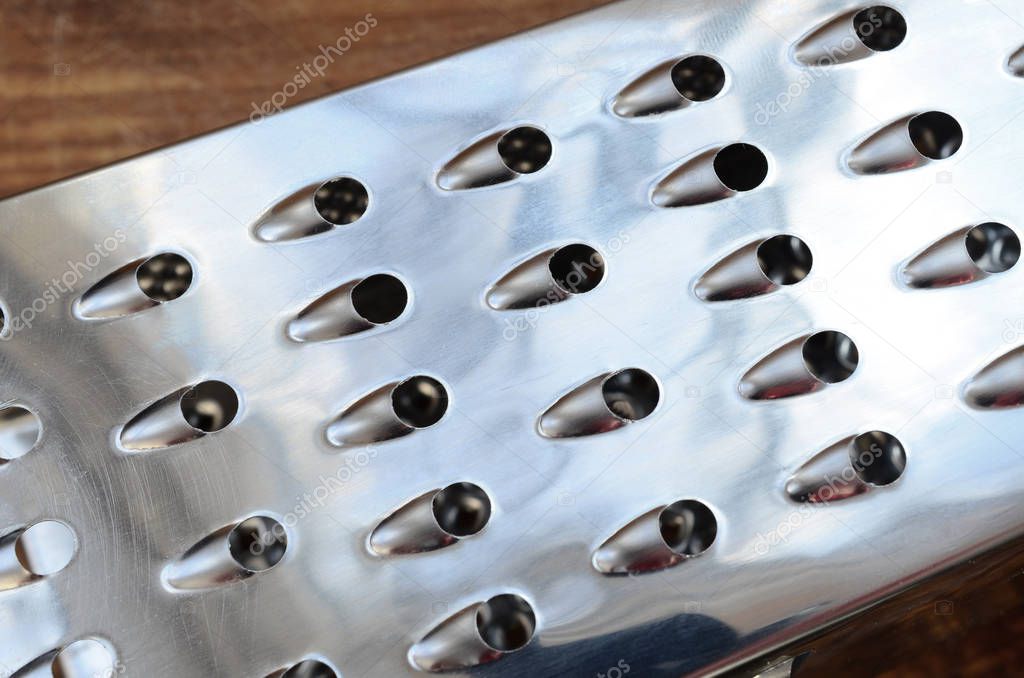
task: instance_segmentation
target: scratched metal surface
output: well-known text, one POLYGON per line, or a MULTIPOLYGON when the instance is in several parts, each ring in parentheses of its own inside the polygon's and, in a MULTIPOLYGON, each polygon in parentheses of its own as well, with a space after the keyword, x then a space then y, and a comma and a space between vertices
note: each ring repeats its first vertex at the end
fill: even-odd
POLYGON ((103 639, 126 675, 268 675, 309 657, 320 657, 346 676, 417 675, 408 650, 450 615, 496 594, 514 592, 531 602, 538 623, 532 643, 476 670, 482 675, 594 675, 626 663, 637 676, 713 672, 769 650, 1024 530, 1024 466, 1019 411, 969 408, 961 387, 985 365, 1020 344, 1020 267, 955 288, 911 290, 896 279, 900 263, 962 226, 990 221, 1020 225, 1024 204, 1014 169, 1022 153, 1021 82, 1007 71, 1006 60, 1024 41, 1024 9, 977 2, 894 1, 910 28, 898 49, 816 72, 793 59, 793 43, 851 5, 831 0, 691 2, 627 1, 247 124, 234 127, 1 202, 0 295, 8 324, 0 353, 2 397, 37 413, 43 433, 33 450, 0 466, 0 532, 54 519, 72 527, 78 547, 66 569, 0 593, 0 673, 6 675, 82 637, 103 639), (718 534, 707 552, 657 573, 609 578, 590 565, 595 548, 639 515, 682 498, 698 499, 715 511, 718 534), (495 506, 483 532, 434 552, 383 558, 367 550, 368 534, 384 517, 416 496, 461 480, 483 486, 495 506), (890 431, 906 446, 907 469, 894 485, 824 505, 798 504, 785 494, 786 481, 808 458, 841 438, 874 429, 890 431), (449 390, 449 410, 439 424, 387 442, 342 451, 327 442, 323 429, 344 407, 381 385, 420 373, 436 376, 449 390), (258 512, 288 525, 288 551, 276 567, 241 581, 182 592, 165 585, 164 569, 206 535, 258 512), (598 436, 550 439, 538 434, 537 417, 558 398, 595 375, 636 366, 657 377, 662 398, 652 416, 598 436), (791 399, 763 403, 742 397, 737 385, 748 368, 794 338, 823 329, 841 330, 856 342, 861 362, 849 380, 791 399), (182 387, 209 379, 225 380, 240 393, 240 413, 227 429, 168 448, 128 454, 118 445, 119 428, 145 407, 182 387), (608 273, 597 289, 535 312, 495 311, 484 302, 487 288, 530 255, 577 240, 604 253, 608 273), (298 344, 285 334, 293 316, 326 291, 376 271, 393 273, 412 295, 401 320, 339 341, 298 344), (691 291, 698 276, 732 251, 778 233, 796 233, 814 252, 808 279, 763 296, 714 305, 691 291), (653 183, 697 151, 736 141, 754 144, 768 155, 769 177, 756 190, 704 205, 665 210, 650 202, 653 183), (958 154, 905 172, 858 177, 842 165, 853 145, 891 121, 928 109, 947 111, 964 127, 958 154), (186 296, 144 311, 99 323, 75 317, 73 300, 127 262, 169 250, 191 259, 195 277, 186 296), (546 130, 554 153, 543 171, 488 188, 445 192, 435 183, 439 169, 471 141, 525 122, 546 130), (357 222, 311 238, 270 244, 253 237, 253 223, 288 194, 340 174, 355 177, 370 189, 370 209, 357 222), (648 119, 615 116, 609 103, 630 81, 662 61, 690 53, 712 54, 727 70, 726 90, 711 101, 648 119), (50 287, 70 269, 77 279, 66 293, 50 287))

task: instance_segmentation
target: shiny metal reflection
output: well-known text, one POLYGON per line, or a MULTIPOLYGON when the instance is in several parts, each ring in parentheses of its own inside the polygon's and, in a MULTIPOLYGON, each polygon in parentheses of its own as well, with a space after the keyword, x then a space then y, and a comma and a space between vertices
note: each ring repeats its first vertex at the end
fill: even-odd
POLYGON ((1016 264, 1020 256, 1020 242, 1013 230, 1002 224, 988 222, 983 224, 962 228, 938 240, 901 267, 900 276, 905 285, 915 288, 931 289, 965 284, 986 278, 992 274, 1005 272, 1016 264))
POLYGON ((792 285, 802 281, 810 272, 813 262, 811 251, 800 238, 790 235, 779 235, 752 242, 724 257, 700 277, 694 287, 694 292, 699 299, 711 302, 745 299, 770 293, 784 286, 792 285))
POLYGON ((328 442, 337 447, 360 445, 386 441, 408 435, 419 429, 435 425, 444 417, 449 405, 448 391, 440 381, 427 375, 417 375, 403 380, 385 384, 346 407, 343 412, 328 424, 325 434, 328 442))
POLYGON ((539 418, 537 427, 541 435, 550 438, 578 437, 611 431, 647 417, 656 409, 661 397, 660 388, 656 379, 648 373, 638 368, 630 368, 595 376, 563 396, 546 410, 539 418))
POLYGON ((353 335, 392 323, 404 313, 408 305, 409 293, 404 283, 396 276, 380 273, 347 282, 325 294, 301 310, 287 325, 287 335, 293 340, 299 342, 327 341, 353 335))
POLYGON ((161 575, 165 586, 171 590, 182 591, 208 589, 239 581, 273 568, 284 558, 288 544, 287 530, 277 519, 263 515, 256 515, 225 526, 202 538, 175 560, 166 565, 161 575))
MULTIPOLYGON (((452 674, 488 673, 519 676, 596 675, 627 659, 633 676, 717 675, 778 649, 868 609, 947 564, 970 562, 991 547, 1024 534, 1020 407, 1024 395, 1014 290, 1021 266, 989 273, 1007 261, 984 229, 979 283, 914 293, 894 275, 907 259, 960 227, 1024 212, 1013 160, 1024 151, 1010 119, 1020 107, 1021 82, 1005 69, 1023 40, 1006 16, 955 0, 900 0, 908 38, 895 49, 821 68, 785 56, 811 30, 866 4, 625 0, 574 19, 283 112, 261 126, 242 125, 0 202, 5 406, 21 405, 38 415, 43 434, 26 455, 0 467, 2 536, 47 519, 73 526, 78 549, 65 569, 40 577, 26 572, 9 540, 2 545, 0 610, 0 664, 13 671, 94 631, 108 637, 131 674, 260 676, 317 657, 346 675, 405 676, 447 665, 452 674), (633 581, 597 571, 590 560, 603 542, 644 513, 680 497, 697 497, 715 512, 719 533, 702 557, 633 581), (483 530, 451 547, 400 557, 376 557, 364 542, 375 526, 410 500, 462 479, 485 488, 497 507, 483 530), (295 344, 283 328, 308 301, 303 291, 392 271, 416 295, 400 319, 349 340, 295 344), (485 292, 519 263, 562 244, 586 244, 603 255, 608 273, 594 290, 540 314, 488 307, 485 292), (716 263, 754 242, 791 232, 813 249, 813 272, 793 289, 712 305, 687 289, 716 263), (874 486, 853 467, 848 448, 833 457, 871 489, 838 505, 797 506, 785 486, 798 470, 805 495, 819 486, 803 465, 837 440, 875 431, 892 433, 906 450, 907 467, 894 483, 874 486), (104 277, 142 258, 173 251, 192 261, 194 278, 184 297, 109 321, 82 321, 71 302, 104 277), (703 103, 642 119, 616 116, 608 102, 648 69, 705 47, 728 73, 725 90, 703 103), (127 441, 185 445, 151 454, 122 455, 118 427, 170 394, 214 377, 231 386, 240 403, 233 419, 217 401, 185 412, 174 397, 127 441), (480 638, 478 604, 508 591, 527 599, 537 621, 530 644, 508 655, 480 638), (232 527, 257 515, 287 528, 285 556, 253 576, 231 554, 232 527), (349 176, 367 189, 367 211, 348 225, 335 225, 317 211, 316 194, 326 181, 349 176), (126 241, 50 304, 48 283, 126 222, 126 241), (759 150, 766 163, 726 163, 720 152, 738 140, 759 150), (911 119, 930 109, 955 115, 964 143, 930 118, 911 119), (550 157, 526 135, 505 135, 520 127, 537 128, 552 142, 550 157), (762 541, 795 515, 802 520, 783 540, 762 541), (630 364, 651 378, 609 380, 630 364), (857 145, 898 119, 898 129, 857 145)), ((782 286, 806 267, 761 268, 755 250, 744 251, 746 279, 782 286)), ((673 558, 660 532, 659 511, 637 538, 673 558)), ((320 203, 342 223, 353 216, 341 194, 320 203)), ((435 521, 432 495, 422 502, 423 521, 435 521)), ((145 297, 131 275, 118 281, 145 297)))
POLYGON ((365 185, 353 177, 343 176, 305 185, 277 202, 265 211, 252 226, 253 235, 257 240, 267 243, 294 241, 329 232, 341 226, 349 225, 362 218, 370 208, 370 197, 365 185))
POLYGON ((443 166, 437 177, 437 184, 442 190, 450 191, 481 188, 507 182, 538 171, 547 165, 551 158, 553 150, 552 142, 548 135, 537 126, 525 125, 492 133, 472 143, 443 166))
POLYGON ((962 390, 963 397, 966 403, 973 408, 981 410, 1015 408, 1024 405, 1024 347, 1018 347, 993 360, 965 383, 962 390))
POLYGON ((487 305, 496 310, 511 310, 543 307, 595 289, 605 276, 605 259, 594 247, 581 243, 575 243, 545 250, 517 265, 495 283, 486 294, 487 305))
POLYGON ((857 174, 869 175, 884 174, 917 168, 934 161, 949 158, 959 150, 963 141, 963 131, 959 123, 949 114, 937 111, 931 111, 907 116, 886 125, 857 144, 847 155, 846 162, 850 170, 857 174))
POLYGON ((211 380, 183 388, 162 398, 140 412, 122 427, 118 437, 121 446, 125 451, 136 452, 164 448, 192 441, 225 428, 238 414, 240 403, 237 392, 229 385, 221 381, 211 380))
POLYGON ((787 481, 785 489, 790 499, 799 502, 826 504, 866 493, 873 488, 890 485, 900 478, 907 464, 907 455, 902 443, 892 434, 881 431, 871 431, 844 438, 830 445, 803 464, 787 481))
POLYGON ((656 183, 652 190, 651 199, 657 207, 672 208, 700 205, 733 197, 743 192, 753 190, 765 180, 769 171, 769 163, 763 152, 754 145, 743 143, 735 143, 705 150, 685 160, 656 183))
POLYGON ((370 534, 368 542, 371 551, 377 555, 398 555, 428 552, 451 545, 484 529, 491 517, 492 507, 490 497, 483 489, 473 483, 462 482, 452 484, 442 489, 429 491, 406 503, 378 524, 370 534))
POLYGON ((632 520, 598 547, 593 554, 591 561, 594 568, 603 574, 616 575, 633 575, 660 570, 677 565, 690 558, 704 553, 714 543, 718 530, 718 521, 711 509, 699 501, 687 499, 653 509, 632 520))
POLYGON ((726 73, 720 62, 709 56, 700 54, 667 60, 645 72, 622 89, 612 103, 612 109, 617 115, 628 118, 651 116, 685 108, 693 104, 705 102, 720 96, 727 83, 726 73))
POLYGON ((42 435, 42 424, 38 416, 26 408, 18 405, 10 405, 0 409, 0 464, 20 458, 36 447, 42 435))
POLYGON ((177 299, 187 292, 193 281, 193 266, 185 256, 176 253, 167 252, 135 260, 111 273, 93 285, 79 298, 74 302, 73 312, 82 319, 111 319, 133 314, 177 299))
POLYGON ((907 32, 906 19, 894 8, 880 5, 847 10, 814 29, 794 46, 793 54, 797 61, 808 66, 826 67, 855 61, 869 57, 879 52, 886 52, 896 48, 903 42, 907 32))
POLYGON ((94 638, 84 638, 70 643, 63 647, 40 656, 13 674, 12 678, 104 678, 118 674, 119 665, 113 649, 107 641, 94 638))
POLYGON ((853 375, 859 363, 859 352, 853 340, 843 333, 832 330, 827 330, 799 337, 788 342, 761 359, 742 376, 739 386, 740 395, 753 400, 773 400, 811 393, 822 389, 829 385, 844 381, 853 375))
POLYGON ((409 658, 414 666, 424 671, 435 672, 469 668, 495 661, 526 646, 532 639, 537 627, 537 619, 532 606, 524 597, 507 592, 464 608, 440 623, 410 649, 409 658))

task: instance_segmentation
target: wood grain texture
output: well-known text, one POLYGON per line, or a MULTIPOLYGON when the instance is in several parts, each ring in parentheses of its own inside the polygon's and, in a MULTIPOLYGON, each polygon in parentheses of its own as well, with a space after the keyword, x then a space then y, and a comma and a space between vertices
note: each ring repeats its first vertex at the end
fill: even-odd
MULTIPOLYGON (((25 0, 0 3, 0 196, 10 195, 248 118, 254 102, 264 102, 292 78, 299 68, 371 12, 379 25, 289 101, 291 105, 603 4, 600 0, 380 0, 374 2, 309 0, 104 1, 86 0, 25 0)), ((895 645, 868 638, 844 649, 843 675, 949 675, 980 676, 1013 674, 1024 658, 1021 580, 1017 579, 964 602, 952 591, 944 596, 958 601, 951 614, 935 614, 929 602, 905 629, 906 640, 895 645), (1006 615, 978 615, 974 610, 1003 610, 1008 604, 1017 611, 1006 615)))
POLYGON ((373 2, 292 0, 120 1, 114 0, 36 0, 0 3, 0 71, 3 75, 0 103, 0 197, 9 195, 249 118, 253 103, 265 102, 295 76, 299 69, 371 13, 378 24, 286 104, 292 105, 603 4, 601 0, 383 0, 373 2))

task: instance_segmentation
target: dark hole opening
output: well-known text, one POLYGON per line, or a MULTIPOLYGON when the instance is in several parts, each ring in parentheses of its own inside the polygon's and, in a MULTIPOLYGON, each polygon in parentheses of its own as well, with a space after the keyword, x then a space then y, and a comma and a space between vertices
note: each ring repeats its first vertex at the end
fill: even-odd
POLYGON ((892 435, 882 431, 872 431, 857 436, 854 441, 854 448, 851 452, 851 461, 856 472, 864 482, 878 486, 887 485, 897 480, 902 474, 906 466, 906 457, 905 450, 899 440, 892 435))
POLYGON ((543 168, 550 160, 552 153, 552 145, 549 137, 542 131, 536 127, 523 126, 508 131, 501 137, 498 143, 498 152, 503 162, 509 170, 522 174, 530 174, 543 168))
POLYGON ((757 249, 757 256, 758 264, 764 275, 770 280, 779 285, 791 285, 804 280, 811 270, 813 259, 810 249, 801 239, 790 235, 778 235, 764 241, 757 249))
POLYGON ((907 24, 905 18, 897 11, 890 7, 880 5, 867 8, 857 13, 854 18, 854 24, 857 35, 863 44, 873 51, 882 52, 891 50, 900 45, 905 38, 907 31, 907 24))
POLYGON ((149 258, 136 269, 136 280, 142 292, 151 299, 158 302, 167 302, 181 297, 190 287, 193 277, 193 271, 189 262, 183 256, 173 253, 163 253, 149 258))
POLYGON ((432 503, 433 514, 442 530, 456 537, 466 537, 477 533, 483 529, 489 520, 491 512, 491 502, 485 491, 477 485, 466 482, 452 484, 435 494, 432 503))
POLYGON ((408 293, 404 284, 396 277, 386 274, 376 274, 363 279, 352 289, 351 296, 354 309, 362 317, 373 324, 386 324, 398 318, 405 310, 408 300, 408 293))
POLYGON ((669 548, 680 555, 691 556, 697 555, 707 550, 715 540, 717 533, 717 521, 712 511, 704 503, 694 500, 680 500, 666 507, 659 516, 660 533, 664 541, 669 548))
POLYGON ((560 288, 570 293, 586 293, 597 287, 604 277, 605 267, 604 259, 596 249, 584 244, 571 244, 558 249, 551 257, 548 264, 553 279, 560 288))
POLYGON ((636 368, 629 368, 613 374, 604 381, 602 391, 605 402, 611 412, 622 419, 630 421, 640 420, 650 415, 656 408, 660 400, 660 390, 655 378, 643 370, 636 368))
POLYGON ((242 567, 253 572, 265 571, 277 564, 284 556, 287 546, 287 535, 283 526, 272 518, 264 516, 254 516, 243 521, 231 530, 228 539, 231 556, 242 567))
POLYGON ((533 636, 536 628, 536 617, 530 604, 523 598, 514 594, 503 594, 491 598, 479 606, 476 616, 476 624, 480 637, 489 647, 501 652, 510 652, 520 649, 529 643, 533 636))
POLYGON ((398 384, 392 392, 392 401, 394 412, 402 422, 413 428, 425 428, 437 423, 445 414, 448 404, 448 395, 443 385, 437 380, 427 376, 414 376, 398 384))
POLYGON ((189 425, 196 429, 209 433, 221 430, 231 423, 238 411, 239 402, 237 394, 231 386, 219 381, 206 381, 191 388, 181 397, 180 406, 182 414, 189 425))
POLYGON ((909 123, 909 131, 912 142, 917 150, 924 156, 933 159, 945 159, 955 154, 961 147, 963 140, 963 132, 959 123, 952 116, 941 112, 934 111, 920 114, 912 118, 909 123))
POLYGON ((716 155, 714 159, 714 169, 720 181, 728 188, 740 192, 754 189, 764 181, 768 172, 768 161, 763 152, 755 146, 744 143, 736 143, 722 148, 716 155))
POLYGON ((1000 223, 988 222, 974 227, 967 233, 966 245, 969 256, 981 270, 991 273, 997 273, 1006 271, 1013 267, 1019 259, 1021 251, 1021 246, 1019 238, 1011 228, 1000 223))
POLYGON ((719 94, 724 86, 726 77, 725 72, 720 63, 711 57, 700 55, 695 55, 684 58, 671 69, 672 82, 679 94, 690 101, 699 102, 710 100, 719 94))
POLYGON ((813 335, 804 342, 802 349, 803 360, 810 373, 821 381, 828 384, 842 382, 853 374, 859 363, 859 352, 853 341, 845 334, 835 331, 823 331, 813 335))
POLYGON ((282 674, 281 678, 337 678, 336 672, 323 662, 316 660, 305 660, 294 665, 282 674))
POLYGON ((356 180, 349 177, 341 177, 326 182, 317 190, 314 196, 315 207, 320 216, 326 221, 335 225, 345 225, 353 223, 363 216, 368 208, 369 200, 368 192, 363 184, 356 180))

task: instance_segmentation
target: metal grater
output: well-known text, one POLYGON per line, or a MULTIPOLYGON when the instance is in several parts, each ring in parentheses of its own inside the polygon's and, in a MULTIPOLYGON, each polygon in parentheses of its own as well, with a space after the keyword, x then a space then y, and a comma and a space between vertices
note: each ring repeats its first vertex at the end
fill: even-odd
POLYGON ((1024 317, 1015 305, 1024 203, 1014 168, 1023 148, 1024 9, 1005 0, 904 0, 877 7, 836 0, 626 0, 510 39, 0 202, 4 330, 0 379, 0 674, 23 676, 413 676, 433 672, 488 676, 672 676, 722 673, 744 665, 786 676, 795 664, 783 648, 1024 532, 1024 467, 1019 405, 1024 404, 1024 317))

